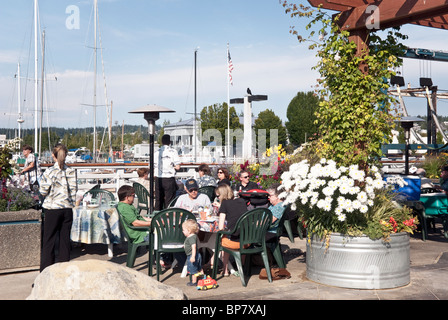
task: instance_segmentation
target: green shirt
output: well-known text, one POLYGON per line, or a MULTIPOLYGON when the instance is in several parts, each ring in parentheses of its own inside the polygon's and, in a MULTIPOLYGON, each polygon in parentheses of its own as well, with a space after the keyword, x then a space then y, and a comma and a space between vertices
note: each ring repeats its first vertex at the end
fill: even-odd
POLYGON ((144 238, 149 233, 146 231, 142 231, 136 230, 129 228, 135 220, 139 220, 146 221, 143 217, 138 214, 138 210, 132 205, 127 204, 119 201, 117 208, 119 213, 123 217, 124 223, 125 221, 124 227, 128 235, 131 239, 130 240, 134 243, 139 243, 144 242, 144 238))
POLYGON ((197 243, 197 236, 198 235, 194 234, 185 239, 184 245, 184 249, 187 256, 190 256, 192 253, 192 246, 197 243))

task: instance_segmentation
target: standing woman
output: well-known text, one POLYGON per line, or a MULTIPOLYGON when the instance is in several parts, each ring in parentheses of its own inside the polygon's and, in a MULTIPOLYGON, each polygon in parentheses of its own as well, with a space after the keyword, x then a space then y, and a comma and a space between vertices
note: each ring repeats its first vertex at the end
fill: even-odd
POLYGON ((34 148, 29 145, 24 145, 22 148, 23 154, 26 160, 24 166, 23 170, 21 172, 22 175, 25 175, 25 180, 28 181, 29 185, 33 184, 37 179, 39 181, 41 174, 41 170, 39 165, 38 164, 34 155, 34 148))
POLYGON ((40 186, 40 192, 45 198, 43 205, 44 219, 43 245, 42 249, 40 270, 41 272, 47 267, 55 263, 55 256, 54 252, 56 239, 59 234, 59 251, 58 262, 66 262, 70 260, 70 235, 73 218, 72 209, 74 206, 76 191, 76 181, 74 169, 69 168, 65 163, 66 156, 68 151, 65 145, 58 144, 54 147, 52 155, 55 162, 54 166, 47 169, 43 174, 40 186))

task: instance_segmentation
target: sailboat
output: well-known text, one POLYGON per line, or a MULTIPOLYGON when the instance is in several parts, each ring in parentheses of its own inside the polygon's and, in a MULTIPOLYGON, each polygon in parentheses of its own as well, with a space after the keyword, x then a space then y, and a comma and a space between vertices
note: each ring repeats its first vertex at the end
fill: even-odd
MULTIPOLYGON (((93 107, 94 116, 93 118, 94 122, 93 143, 93 161, 96 163, 98 159, 98 154, 97 150, 102 148, 98 148, 97 137, 97 107, 101 106, 105 106, 108 110, 108 123, 111 123, 112 115, 112 104, 109 104, 107 94, 107 85, 104 86, 105 94, 105 105, 97 105, 97 79, 98 57, 98 49, 101 49, 102 54, 102 46, 98 47, 99 22, 98 5, 98 0, 94 0, 94 43, 93 47, 94 53, 94 70, 93 93, 93 104, 82 104, 84 105, 93 107)), ((109 151, 111 158, 112 156, 111 131, 110 124, 109 126, 109 151)), ((102 60, 103 68, 103 77, 105 82, 104 67, 103 58, 102 60)), ((101 37, 100 42, 101 44, 101 37)))

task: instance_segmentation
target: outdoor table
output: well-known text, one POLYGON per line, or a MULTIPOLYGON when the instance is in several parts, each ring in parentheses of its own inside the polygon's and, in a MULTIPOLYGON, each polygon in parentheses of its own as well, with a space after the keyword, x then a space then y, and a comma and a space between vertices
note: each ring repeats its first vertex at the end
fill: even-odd
POLYGON ((422 219, 424 230, 427 235, 427 226, 426 219, 441 218, 442 222, 444 233, 445 238, 448 238, 448 200, 447 195, 443 192, 437 192, 433 193, 425 193, 420 196, 420 202, 422 202, 424 209, 422 219))
POLYGON ((121 237, 119 221, 119 215, 117 210, 114 206, 110 206, 106 204, 101 204, 103 205, 86 207, 80 206, 73 208, 73 222, 71 232, 71 241, 89 244, 108 244, 108 256, 113 258, 113 244, 117 244, 121 242, 121 237))

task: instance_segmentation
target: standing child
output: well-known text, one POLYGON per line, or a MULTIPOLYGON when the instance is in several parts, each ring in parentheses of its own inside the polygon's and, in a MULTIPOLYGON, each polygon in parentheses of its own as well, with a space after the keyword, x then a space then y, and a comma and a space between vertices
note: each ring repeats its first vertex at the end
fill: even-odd
POLYGON ((197 277, 203 274, 202 267, 202 259, 197 249, 197 234, 199 230, 198 225, 196 221, 192 219, 187 219, 182 225, 182 229, 183 233, 186 237, 184 244, 184 249, 187 256, 187 270, 189 274, 192 274, 192 281, 186 284, 189 286, 196 286, 197 281, 197 277))

